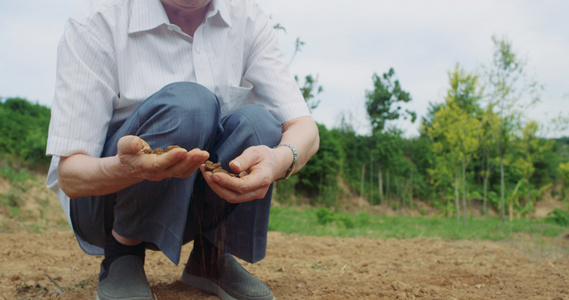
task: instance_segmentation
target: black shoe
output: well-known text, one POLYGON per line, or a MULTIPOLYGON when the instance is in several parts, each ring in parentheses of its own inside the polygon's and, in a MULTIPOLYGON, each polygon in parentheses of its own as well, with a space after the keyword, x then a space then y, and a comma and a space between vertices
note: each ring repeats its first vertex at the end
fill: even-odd
POLYGON ((226 254, 222 254, 213 262, 204 267, 204 261, 200 262, 193 250, 184 271, 181 280, 185 284, 219 296, 223 300, 271 300, 275 298, 271 291, 266 285, 243 268, 235 259, 232 255, 226 254))
POLYGON ((154 300, 143 267, 143 260, 139 257, 135 255, 127 255, 119 258, 112 262, 107 271, 101 263, 101 275, 98 286, 96 299, 101 300, 114 300, 118 299, 139 300, 154 300))

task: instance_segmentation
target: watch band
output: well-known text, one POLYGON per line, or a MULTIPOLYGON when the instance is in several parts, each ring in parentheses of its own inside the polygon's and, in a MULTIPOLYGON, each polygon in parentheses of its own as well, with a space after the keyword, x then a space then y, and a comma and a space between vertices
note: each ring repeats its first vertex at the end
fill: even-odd
POLYGON ((282 178, 278 179, 279 181, 288 179, 293 173, 298 162, 298 157, 296 149, 293 145, 289 144, 280 144, 276 147, 280 147, 282 146, 290 148, 292 152, 293 156, 293 161, 291 165, 284 176, 282 178))

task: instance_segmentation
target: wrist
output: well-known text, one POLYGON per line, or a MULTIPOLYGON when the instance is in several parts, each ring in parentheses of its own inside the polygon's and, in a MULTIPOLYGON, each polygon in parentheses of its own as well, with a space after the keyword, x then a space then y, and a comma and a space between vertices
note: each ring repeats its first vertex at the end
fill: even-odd
POLYGON ((285 170, 277 180, 284 180, 288 179, 291 175, 295 173, 296 166, 298 162, 298 156, 296 148, 290 144, 280 144, 274 148, 287 153, 286 156, 284 153, 282 157, 286 157, 284 162, 285 170))
POLYGON ((126 164, 122 162, 118 155, 114 155, 116 156, 107 157, 99 159, 99 179, 104 182, 112 182, 117 185, 122 187, 129 186, 143 180, 140 178, 135 178, 132 173, 133 169, 126 164))

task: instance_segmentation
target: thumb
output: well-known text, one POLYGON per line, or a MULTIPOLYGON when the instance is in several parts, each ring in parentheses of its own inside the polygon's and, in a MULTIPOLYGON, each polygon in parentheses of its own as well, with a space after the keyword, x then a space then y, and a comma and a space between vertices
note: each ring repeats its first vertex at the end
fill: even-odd
POLYGON ((139 137, 131 135, 127 135, 120 138, 118 142, 117 149, 119 155, 126 154, 135 154, 139 152, 144 149, 151 150, 150 146, 142 139, 139 137))
POLYGON ((231 161, 230 160, 229 166, 235 173, 240 174, 240 173, 248 170, 256 163, 257 159, 257 158, 253 151, 247 151, 250 149, 246 149, 242 154, 231 161))

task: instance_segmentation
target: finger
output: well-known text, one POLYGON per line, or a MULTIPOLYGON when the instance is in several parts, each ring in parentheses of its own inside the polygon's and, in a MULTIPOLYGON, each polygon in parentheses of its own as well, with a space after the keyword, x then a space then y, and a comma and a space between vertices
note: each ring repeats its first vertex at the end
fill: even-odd
POLYGON ((139 137, 131 135, 127 135, 120 138, 117 145, 117 150, 119 154, 135 154, 146 148, 151 149, 148 145, 144 140, 139 137))
POLYGON ((235 173, 240 173, 249 169, 258 162, 260 157, 259 153, 251 148, 247 148, 241 155, 230 161, 229 166, 235 173))
POLYGON ((145 171, 160 172, 164 171, 173 165, 183 161, 187 153, 185 149, 181 148, 177 148, 162 154, 161 155, 153 154, 144 155, 137 158, 141 163, 141 168, 145 171))
POLYGON ((235 192, 240 194, 244 194, 261 188, 265 188, 269 186, 271 182, 267 176, 260 171, 253 171, 252 173, 246 176, 239 178, 232 177, 226 174, 220 173, 216 173, 211 175, 211 179, 220 185, 235 192))
POLYGON ((264 198, 269 188, 262 188, 254 190, 244 193, 239 193, 225 187, 221 185, 213 179, 214 175, 210 172, 205 172, 204 177, 206 181, 212 190, 219 196, 227 201, 231 203, 240 203, 264 198))
POLYGON ((184 178, 189 176, 193 174, 209 157, 209 153, 206 151, 202 151, 198 149, 195 149, 185 154, 184 159, 168 168, 167 171, 171 174, 170 177, 184 178))

